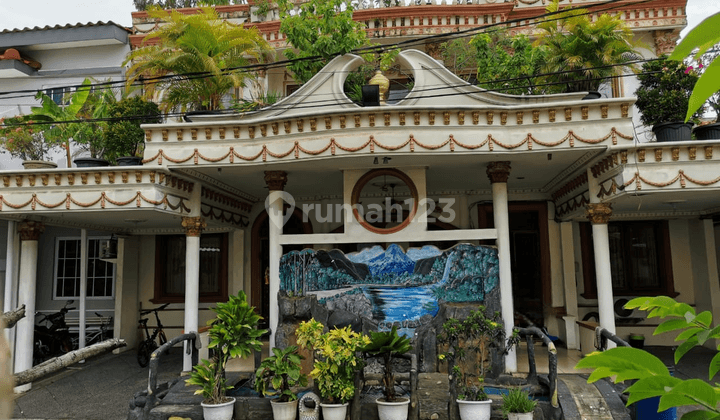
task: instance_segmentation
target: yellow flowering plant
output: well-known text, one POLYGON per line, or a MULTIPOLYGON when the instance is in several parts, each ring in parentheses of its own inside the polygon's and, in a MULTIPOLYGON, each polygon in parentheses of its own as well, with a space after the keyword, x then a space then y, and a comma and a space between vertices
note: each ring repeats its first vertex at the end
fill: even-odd
POLYGON ((365 335, 352 331, 349 326, 340 329, 336 328, 323 334, 324 325, 313 319, 306 322, 302 322, 296 331, 298 343, 303 347, 311 349, 315 354, 314 368, 310 374, 314 379, 322 398, 330 403, 346 403, 352 399, 356 391, 354 381, 355 372, 362 367, 362 360, 358 354, 358 350, 370 343, 370 338, 365 335))

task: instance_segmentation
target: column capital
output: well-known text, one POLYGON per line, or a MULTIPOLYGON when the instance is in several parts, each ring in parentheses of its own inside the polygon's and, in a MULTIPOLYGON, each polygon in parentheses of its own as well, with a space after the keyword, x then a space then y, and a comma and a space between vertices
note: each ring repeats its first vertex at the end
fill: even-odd
POLYGON ((611 203, 588 203, 586 209, 586 215, 592 224, 607 224, 612 214, 612 207, 611 203))
POLYGON ((284 171, 265 171, 264 179, 270 191, 282 191, 287 182, 287 173, 284 171))
POLYGON ((201 236, 201 232, 207 227, 207 224, 202 217, 198 216, 196 217, 182 217, 182 226, 186 232, 186 236, 195 237, 201 236))
POLYGON ((40 235, 44 232, 45 228, 44 224, 42 222, 25 220, 25 221, 19 223, 18 228, 19 235, 22 241, 29 241, 33 240, 35 241, 39 240, 40 235))
POLYGON ((511 166, 509 161, 497 161, 488 163, 486 171, 488 177, 492 183, 507 183, 510 174, 511 166))

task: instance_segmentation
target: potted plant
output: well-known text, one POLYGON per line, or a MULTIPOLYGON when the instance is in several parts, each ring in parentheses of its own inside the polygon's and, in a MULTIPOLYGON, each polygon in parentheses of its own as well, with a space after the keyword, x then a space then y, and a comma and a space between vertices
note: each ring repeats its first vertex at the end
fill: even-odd
POLYGON ((322 333, 324 326, 312 318, 309 322, 302 322, 296 331, 297 341, 300 346, 310 349, 315 359, 311 374, 322 398, 325 402, 321 404, 324 420, 341 420, 345 419, 348 403, 356 393, 354 379, 356 370, 362 367, 362 361, 357 353, 359 349, 370 343, 369 337, 352 331, 349 326, 340 329, 336 328, 325 333, 322 333))
POLYGON ((201 387, 195 394, 202 394, 205 399, 202 403, 204 419, 228 420, 232 418, 235 399, 226 397, 227 390, 233 387, 226 384, 225 371, 226 364, 230 357, 247 357, 254 351, 260 351, 262 346, 260 338, 267 331, 256 328, 261 318, 248 303, 244 292, 240 291, 237 296, 231 296, 227 303, 218 303, 216 308, 211 308, 217 315, 215 319, 208 321, 210 327, 208 331, 209 341, 208 348, 215 349, 212 360, 203 360, 201 364, 194 367, 189 379, 186 380, 186 385, 197 385, 201 387))
POLYGON ((484 306, 480 305, 478 309, 474 310, 463 320, 452 318, 448 319, 443 325, 442 332, 438 337, 438 341, 449 345, 448 351, 439 355, 440 360, 448 360, 448 371, 451 376, 450 385, 451 398, 456 396, 461 420, 475 419, 489 419, 491 414, 491 401, 487 396, 482 385, 490 358, 491 349, 496 349, 498 356, 506 354, 509 348, 517 343, 519 339, 516 332, 507 340, 500 313, 496 312, 491 315, 487 315, 484 306), (476 363, 467 363, 470 355, 478 358, 477 373, 473 371, 476 363))
POLYGON ((298 406, 298 397, 290 388, 297 386, 307 386, 307 376, 301 373, 301 361, 303 357, 297 353, 298 346, 289 346, 283 350, 273 347, 273 355, 263 360, 255 375, 255 390, 262 395, 276 395, 279 397, 271 400, 274 420, 295 420, 298 406))
POLYGON ((402 420, 407 418, 408 414, 408 407, 410 400, 407 398, 398 398, 395 393, 395 383, 394 374, 392 366, 392 357, 395 355, 401 355, 411 350, 410 339, 403 335, 397 334, 397 327, 393 326, 391 331, 377 332, 371 332, 369 344, 361 348, 362 351, 373 356, 380 357, 382 361, 384 369, 383 381, 384 393, 384 398, 378 398, 376 402, 378 406, 378 413, 380 420, 402 420))
POLYGON ((125 98, 109 106, 108 113, 110 119, 106 133, 106 156, 110 161, 122 166, 142 164, 142 154, 144 147, 145 133, 140 124, 161 122, 161 114, 157 105, 140 97, 125 98))
POLYGON ((17 116, 6 119, 0 119, 0 141, 6 152, 12 156, 23 160, 23 166, 27 169, 48 168, 57 167, 56 163, 47 161, 49 152, 57 145, 46 139, 43 130, 44 126, 35 124, 32 120, 26 120, 24 116, 17 116))
POLYGON ((635 94, 637 98, 636 105, 641 113, 640 119, 645 125, 650 126, 657 137, 657 141, 667 141, 690 140, 691 136, 692 123, 684 123, 688 108, 688 102, 697 79, 693 70, 689 70, 687 66, 681 61, 669 60, 666 56, 659 59, 645 63, 642 68, 642 72, 638 74, 640 85, 635 94))
POLYGON ((530 398, 529 393, 517 388, 515 388, 510 390, 508 394, 503 397, 503 401, 502 410, 504 415, 510 420, 533 420, 533 411, 537 403, 536 401, 530 398))
POLYGON ((76 91, 69 96, 67 104, 62 106, 58 104, 49 96, 41 91, 34 97, 42 102, 40 107, 31 107, 32 114, 24 118, 41 123, 47 123, 48 127, 44 134, 46 139, 52 143, 61 145, 66 151, 68 168, 72 166, 70 147, 70 140, 80 143, 88 139, 88 127, 85 123, 71 122, 81 119, 83 115, 82 111, 91 94, 91 80, 86 78, 76 91))

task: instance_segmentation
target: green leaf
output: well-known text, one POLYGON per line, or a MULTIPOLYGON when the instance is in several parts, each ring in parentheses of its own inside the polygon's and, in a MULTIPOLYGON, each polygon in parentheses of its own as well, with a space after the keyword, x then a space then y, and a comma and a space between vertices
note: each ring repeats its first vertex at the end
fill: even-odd
POLYGON ((682 357, 698 343, 697 337, 692 337, 677 347, 675 352, 674 357, 675 364, 677 364, 682 357))
POLYGON ((684 319, 673 319, 666 321, 662 322, 655 330, 653 335, 656 335, 670 331, 672 331, 689 327, 691 325, 684 319))
POLYGON ((701 410, 696 410, 686 413, 682 416, 681 420, 720 420, 720 414, 709 411, 701 410))
POLYGON ((717 352, 711 361, 709 365, 709 380, 713 380, 712 379, 720 370, 720 352, 717 352))
POLYGON ((692 402, 689 404, 696 404, 699 402, 708 407, 716 407, 718 401, 715 389, 704 381, 697 379, 691 379, 683 381, 671 389, 666 397, 661 397, 659 408, 661 411, 674 406, 675 405, 663 405, 663 398, 667 398, 665 404, 674 403, 678 401, 682 401, 682 397, 689 398, 692 402), (678 398, 670 397, 674 394, 679 396, 678 398))
POLYGON ((720 42, 720 34, 717 30, 720 25, 720 13, 717 13, 704 20, 686 35, 682 40, 675 48, 670 58, 676 60, 682 60, 691 54, 694 49, 700 47, 701 49, 698 54, 702 54, 711 46, 720 42))
POLYGON ((635 402, 649 398, 665 395, 668 390, 682 382, 680 379, 668 376, 653 376, 641 379, 627 389, 626 391, 629 395, 627 405, 631 404, 635 402))
POLYGON ((616 382, 628 379, 638 379, 650 376, 668 376, 669 372, 664 363, 659 359, 653 355, 643 350, 627 347, 618 347, 599 353, 594 353, 587 356, 578 362, 575 368, 602 368, 598 374, 593 373, 588 381, 593 382, 603 377, 617 375, 616 382))
POLYGON ((700 109, 708 98, 720 89, 720 59, 715 59, 706 67, 704 72, 696 83, 688 104, 688 110, 685 122, 689 121, 693 114, 699 109, 700 109))
POLYGON ((675 341, 684 341, 697 334, 698 332, 703 331, 703 329, 698 327, 694 327, 696 328, 690 328, 686 330, 681 333, 676 337, 675 341))

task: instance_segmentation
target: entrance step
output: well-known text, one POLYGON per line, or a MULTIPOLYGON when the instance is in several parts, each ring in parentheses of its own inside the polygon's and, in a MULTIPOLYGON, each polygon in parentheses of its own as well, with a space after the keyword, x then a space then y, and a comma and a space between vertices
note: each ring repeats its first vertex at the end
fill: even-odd
POLYGON ((558 398, 565 419, 596 420, 631 420, 629 412, 621 400, 619 395, 610 383, 603 379, 592 384, 587 384, 587 375, 567 374, 569 375, 558 375, 558 398))

